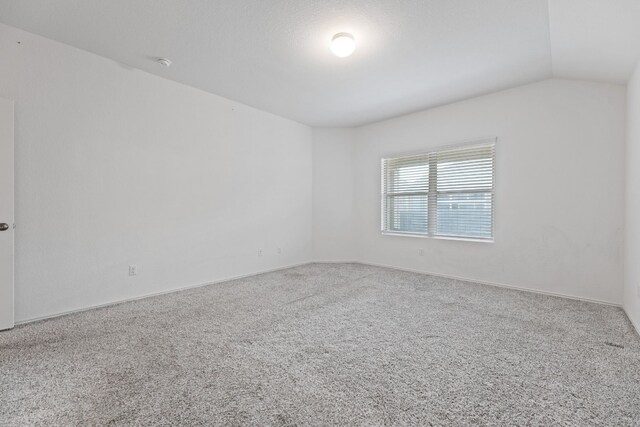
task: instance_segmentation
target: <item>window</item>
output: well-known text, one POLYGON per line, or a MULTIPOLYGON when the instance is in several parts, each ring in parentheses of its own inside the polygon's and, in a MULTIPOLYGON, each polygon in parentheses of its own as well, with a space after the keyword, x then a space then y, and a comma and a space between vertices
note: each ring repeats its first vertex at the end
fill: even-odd
POLYGON ((451 237, 489 240, 493 239, 494 178, 495 164, 495 139, 468 145, 442 149, 437 151, 408 156, 382 159, 382 231, 385 233, 418 235, 430 237, 451 237))

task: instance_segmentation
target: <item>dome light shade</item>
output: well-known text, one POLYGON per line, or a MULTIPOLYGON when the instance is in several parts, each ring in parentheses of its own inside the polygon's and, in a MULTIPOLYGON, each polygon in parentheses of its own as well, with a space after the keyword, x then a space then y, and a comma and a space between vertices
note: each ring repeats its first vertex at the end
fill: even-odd
POLYGON ((331 44, 331 49, 334 54, 339 57, 346 57, 352 54, 355 49, 355 41, 353 35, 349 33, 341 32, 333 36, 331 44))

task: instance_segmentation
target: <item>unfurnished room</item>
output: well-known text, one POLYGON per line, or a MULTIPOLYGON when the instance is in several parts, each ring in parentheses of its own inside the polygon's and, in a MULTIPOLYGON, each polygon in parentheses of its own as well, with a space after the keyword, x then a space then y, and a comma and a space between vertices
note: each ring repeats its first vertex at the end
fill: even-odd
POLYGON ((640 426, 640 0, 0 0, 0 426, 640 426))

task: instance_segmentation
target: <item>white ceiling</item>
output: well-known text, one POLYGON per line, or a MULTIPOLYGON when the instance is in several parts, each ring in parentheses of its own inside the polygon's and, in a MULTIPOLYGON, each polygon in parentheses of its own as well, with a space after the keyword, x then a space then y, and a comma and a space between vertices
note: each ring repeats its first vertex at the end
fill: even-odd
POLYGON ((558 75, 625 83, 640 52, 640 0, 549 0, 486 0, 56 0, 0 0, 0 22, 90 51, 128 65, 314 126, 354 126, 558 75), (354 33, 358 47, 350 58, 333 57, 328 46, 332 35, 342 30, 354 33), (174 62, 171 68, 163 68, 153 61, 158 56, 166 56, 174 62))
POLYGON ((559 76, 580 79, 605 81, 625 84, 628 80, 636 62, 640 57, 640 0, 550 0, 549 4, 553 74, 559 76))

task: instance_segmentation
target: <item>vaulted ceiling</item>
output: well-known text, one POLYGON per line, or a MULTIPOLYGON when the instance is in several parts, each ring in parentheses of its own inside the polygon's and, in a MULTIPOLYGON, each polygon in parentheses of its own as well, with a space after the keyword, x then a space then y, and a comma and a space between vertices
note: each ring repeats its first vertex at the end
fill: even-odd
POLYGON ((0 0, 0 22, 17 27, 164 77, 313 126, 355 126, 554 76, 625 83, 640 55, 640 1, 632 0, 113 0, 0 0), (354 54, 347 58, 336 58, 328 49, 332 35, 343 30, 354 34, 358 46, 354 54), (156 64, 155 57, 169 57, 174 63, 169 69, 156 64))

